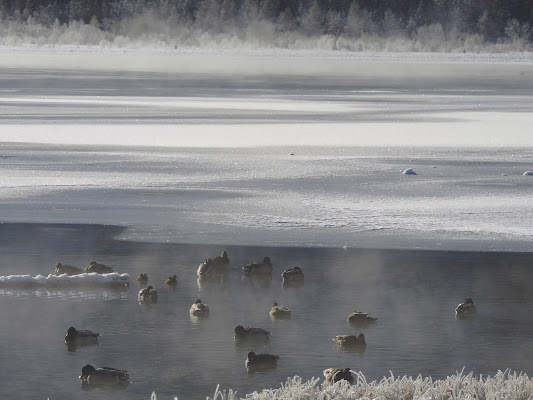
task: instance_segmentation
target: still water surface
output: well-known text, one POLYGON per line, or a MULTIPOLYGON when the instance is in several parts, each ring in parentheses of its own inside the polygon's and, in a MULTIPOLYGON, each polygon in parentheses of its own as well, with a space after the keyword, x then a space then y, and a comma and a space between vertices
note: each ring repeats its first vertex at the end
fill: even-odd
POLYGON ((429 375, 439 379, 463 369, 480 374, 493 374, 499 369, 511 368, 531 375, 533 371, 532 323, 529 318, 532 301, 533 254, 519 254, 341 249, 283 248, 135 243, 112 240, 119 228, 97 226, 0 224, 0 275, 52 273, 56 261, 83 267, 92 259, 112 266, 117 272, 130 274, 133 283, 129 289, 26 289, 0 288, 0 377, 2 398, 37 399, 149 399, 153 390, 161 398, 202 399, 213 394, 218 383, 222 389, 236 389, 240 395, 265 388, 277 387, 290 376, 298 375, 305 379, 321 376, 323 369, 338 366, 362 371, 368 380, 379 379, 391 371, 396 375, 429 375), (78 380, 82 366, 88 364, 129 370, 132 382, 125 388, 87 390, 78 380), (197 281, 196 270, 201 261, 224 250, 228 251, 231 270, 227 278, 201 282, 197 281), (69 326, 101 332, 100 344, 69 350, 62 340, 69 326), (246 355, 250 350, 275 354, 281 356, 276 369, 250 374, 245 367, 246 355), (269 255, 274 265, 272 279, 244 279, 240 266, 269 255), (264 328, 272 332, 268 342, 238 344, 233 337, 234 327, 240 325, 264 328), (157 304, 138 304, 136 276, 141 272, 148 273, 149 281, 160 293, 157 304), (340 334, 356 334, 363 331, 368 345, 365 351, 344 351, 337 348, 331 338, 340 334), (280 274, 284 269, 300 265, 306 276, 302 287, 282 287, 280 274), (478 307, 478 316, 468 320, 455 320, 454 307, 467 296, 471 296, 478 307), (367 328, 355 329, 345 319, 354 310, 370 312, 379 320, 367 328), (211 307, 209 318, 198 320, 190 317, 188 308, 199 297, 211 307), (289 307, 293 312, 289 320, 272 321, 268 313, 274 301, 289 307), (165 279, 174 273, 179 277, 176 289, 166 288, 165 279))

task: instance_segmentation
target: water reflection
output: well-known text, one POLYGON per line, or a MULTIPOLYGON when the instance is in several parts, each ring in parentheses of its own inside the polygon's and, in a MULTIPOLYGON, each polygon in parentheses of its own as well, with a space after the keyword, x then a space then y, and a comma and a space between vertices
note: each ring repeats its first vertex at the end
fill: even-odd
POLYGON ((202 275, 197 278, 197 286, 200 291, 206 291, 210 289, 217 288, 223 288, 228 280, 228 276, 229 275, 224 274, 213 275, 202 275))
POLYGON ((266 289, 270 288, 272 280, 272 275, 270 274, 262 274, 260 275, 243 275, 242 278, 242 283, 247 286, 261 288, 266 289))
POLYGON ((80 349, 96 346, 99 346, 99 342, 95 342, 91 343, 87 342, 88 343, 79 342, 81 343, 71 342, 66 342, 65 340, 65 344, 67 348, 68 352, 72 352, 73 353, 80 349))
POLYGON ((31 297, 52 299, 69 300, 77 301, 102 299, 107 300, 122 300, 128 297, 127 287, 120 287, 112 290, 96 290, 92 289, 82 290, 61 289, 53 290, 43 288, 35 289, 0 289, 0 295, 3 295, 15 298, 31 298, 31 297))
POLYGON ((120 381, 115 383, 103 383, 93 384, 85 382, 82 382, 81 385, 82 390, 88 392, 102 392, 106 396, 108 395, 105 393, 116 391, 121 391, 127 389, 130 383, 129 381, 120 381))

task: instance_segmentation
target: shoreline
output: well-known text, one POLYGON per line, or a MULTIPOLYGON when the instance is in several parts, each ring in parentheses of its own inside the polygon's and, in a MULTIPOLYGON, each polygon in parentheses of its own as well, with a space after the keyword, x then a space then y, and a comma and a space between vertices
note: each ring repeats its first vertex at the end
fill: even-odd
POLYGON ((177 248, 193 247, 198 248, 223 248, 229 251, 237 249, 246 249, 249 253, 264 249, 276 252, 293 252, 336 253, 341 252, 347 255, 379 255, 385 259, 402 258, 406 264, 415 259, 432 259, 451 262, 455 260, 468 263, 486 262, 485 258, 491 258, 491 264, 501 264, 503 260, 512 259, 514 265, 528 265, 533 263, 533 252, 527 251, 469 250, 459 249, 455 250, 445 249, 366 247, 342 246, 288 246, 245 244, 194 243, 178 242, 123 240, 116 238, 129 228, 125 226, 94 224, 68 223, 1 222, 0 223, 0 244, 0 253, 9 254, 26 254, 27 248, 39 249, 48 254, 49 248, 45 246, 50 243, 49 233, 56 235, 55 241, 65 244, 64 249, 69 251, 65 254, 83 251, 94 250, 96 254, 127 254, 172 247, 177 248), (28 246, 28 240, 33 241, 33 247, 28 246), (83 241, 78 240, 84 235, 87 240, 83 241))

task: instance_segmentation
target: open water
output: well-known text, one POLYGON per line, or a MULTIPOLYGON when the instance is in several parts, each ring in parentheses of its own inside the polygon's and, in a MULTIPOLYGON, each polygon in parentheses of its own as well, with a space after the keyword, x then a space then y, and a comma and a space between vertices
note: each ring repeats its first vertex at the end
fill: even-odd
POLYGON ((96 225, 0 224, 0 275, 52 273, 56 261, 83 267, 93 259, 132 277, 132 287, 123 289, 65 288, 0 288, 0 374, 2 397, 26 399, 148 399, 153 390, 160 398, 201 399, 213 394, 218 383, 222 389, 236 389, 241 395, 265 388, 277 387, 289 376, 298 375, 305 379, 320 376, 325 368, 340 366, 362 371, 369 380, 379 379, 392 371, 396 375, 430 375, 435 379, 444 377, 464 368, 477 374, 493 374, 500 369, 509 368, 531 374, 533 353, 530 343, 533 327, 529 314, 532 305, 531 268, 533 257, 528 253, 492 253, 384 250, 187 245, 127 242, 113 239, 122 228, 96 225), (85 363, 128 370, 132 379, 128 387, 87 390, 77 379, 85 363), (227 278, 198 281, 195 271, 203 259, 219 254, 224 249, 229 253, 231 270, 227 278), (101 332, 100 344, 69 349, 62 341, 68 326, 101 332), (277 369, 250 374, 244 366, 246 355, 250 350, 280 355, 277 369), (271 279, 244 279, 240 266, 268 255, 275 266, 271 279), (232 332, 238 324, 271 330, 270 341, 256 343, 236 343, 232 332), (148 273, 149 281, 160 293, 156 304, 138 304, 136 276, 141 272, 148 273), (367 346, 363 351, 347 351, 337 348, 332 338, 340 334, 356 334, 365 333, 367 346), (280 274, 285 268, 300 266, 306 276, 302 287, 282 287, 280 274), (479 313, 472 319, 456 320, 453 308, 467 296, 473 297, 479 313), (354 328, 345 319, 354 310, 370 312, 379 320, 365 328, 354 328), (211 307, 209 318, 197 320, 189 316, 189 307, 198 298, 211 307), (274 301, 292 309, 290 320, 271 321, 269 310, 274 301), (174 273, 179 277, 176 290, 165 286, 165 279, 174 273))

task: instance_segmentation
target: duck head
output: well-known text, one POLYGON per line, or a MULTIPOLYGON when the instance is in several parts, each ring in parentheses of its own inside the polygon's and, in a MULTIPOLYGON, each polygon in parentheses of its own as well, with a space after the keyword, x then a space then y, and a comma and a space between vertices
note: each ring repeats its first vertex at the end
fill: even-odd
POLYGON ((67 331, 67 334, 70 336, 75 336, 79 333, 78 332, 74 327, 69 327, 67 331))
POLYGON ((90 375, 96 370, 92 365, 85 365, 82 369, 80 379, 83 380, 87 380, 90 375))

